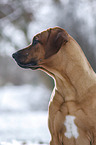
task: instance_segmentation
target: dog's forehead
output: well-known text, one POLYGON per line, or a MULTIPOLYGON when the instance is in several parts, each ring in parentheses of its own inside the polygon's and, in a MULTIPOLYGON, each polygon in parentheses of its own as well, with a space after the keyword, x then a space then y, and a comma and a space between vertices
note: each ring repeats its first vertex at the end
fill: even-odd
POLYGON ((49 33, 49 30, 45 30, 47 31, 42 31, 42 32, 37 34, 37 35, 34 36, 40 40, 38 41, 44 42, 42 43, 46 42, 47 38, 48 39, 50 31, 49 33))
MULTIPOLYGON (((64 29, 57 27, 53 27, 55 28, 50 28, 46 30, 41 32, 42 33, 38 33, 38 34, 34 36, 38 41, 39 39, 39 43, 40 41, 44 46, 46 43, 49 44, 46 42, 50 42, 48 43, 52 42, 53 39, 57 37, 57 35, 61 33, 61 34, 65 33, 64 34, 64 35, 68 35, 67 34, 64 29), (62 33, 60 32, 64 32, 62 33)), ((33 39, 34 39, 34 38, 33 37, 33 39)))

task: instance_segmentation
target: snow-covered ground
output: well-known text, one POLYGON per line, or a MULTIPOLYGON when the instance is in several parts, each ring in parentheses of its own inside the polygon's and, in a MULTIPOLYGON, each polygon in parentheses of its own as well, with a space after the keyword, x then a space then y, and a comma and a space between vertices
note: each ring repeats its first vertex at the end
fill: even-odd
MULTIPOLYGON (((10 143, 11 142, 2 142, 0 145, 42 145, 40 144, 35 144, 37 143, 33 144, 32 142, 27 142, 27 143, 19 141, 14 140, 10 143)), ((46 144, 41 144, 44 145, 48 145, 46 144)))
POLYGON ((18 145, 22 142, 27 142, 27 144, 31 145, 31 143, 46 143, 48 144, 50 140, 50 134, 49 132, 47 122, 48 124, 48 114, 47 110, 49 97, 51 92, 44 86, 36 86, 34 87, 29 85, 17 86, 12 86, 8 85, 10 86, 1 87, 0 90, 0 143, 5 145, 5 143, 9 145, 10 143, 16 145, 14 144, 18 145))
POLYGON ((27 112, 17 113, 13 112, 15 113, 2 113, 0 116, 0 142, 12 142, 12 140, 15 140, 25 142, 30 142, 28 141, 35 143, 48 143, 50 139, 50 136, 49 131, 47 125, 47 112, 27 112))

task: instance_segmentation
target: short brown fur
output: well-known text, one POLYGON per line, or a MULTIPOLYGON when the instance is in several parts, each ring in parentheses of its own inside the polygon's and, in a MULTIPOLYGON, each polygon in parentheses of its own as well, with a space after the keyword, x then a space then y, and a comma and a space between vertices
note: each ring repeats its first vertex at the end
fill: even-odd
POLYGON ((13 56, 17 62, 21 67, 35 69, 40 69, 46 72, 54 78, 55 82, 55 87, 53 91, 49 105, 49 117, 48 122, 49 128, 51 135, 51 140, 50 145, 96 145, 96 75, 87 60, 79 45, 78 44, 65 30, 58 27, 56 27, 52 29, 49 29, 35 36, 36 40, 38 41, 31 44, 26 48, 17 52, 17 53, 13 54, 13 56), (73 137, 69 138, 65 136, 66 128, 64 124, 66 116, 67 115, 75 116, 75 123, 77 127, 79 135, 77 138, 73 137), (33 44, 36 43, 35 45, 33 44))

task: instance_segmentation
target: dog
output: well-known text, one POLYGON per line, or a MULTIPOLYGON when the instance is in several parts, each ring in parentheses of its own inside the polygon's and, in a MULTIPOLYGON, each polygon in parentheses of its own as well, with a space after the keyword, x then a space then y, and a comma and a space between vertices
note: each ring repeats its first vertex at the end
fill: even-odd
POLYGON ((96 145, 96 75, 86 58, 82 50, 77 42, 63 29, 59 27, 53 27, 55 28, 50 28, 38 34, 33 38, 33 42, 28 46, 24 49, 20 50, 13 54, 13 57, 17 63, 20 67, 28 69, 29 68, 33 70, 39 69, 45 72, 50 75, 54 79, 55 83, 55 86, 50 100, 48 112, 49 117, 48 118, 48 124, 51 136, 51 138, 50 145, 96 145))

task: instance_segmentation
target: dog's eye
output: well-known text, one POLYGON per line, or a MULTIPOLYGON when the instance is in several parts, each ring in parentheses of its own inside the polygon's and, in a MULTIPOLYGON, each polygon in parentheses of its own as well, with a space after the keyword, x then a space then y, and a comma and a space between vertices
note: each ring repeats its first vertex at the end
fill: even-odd
POLYGON ((32 44, 33 46, 37 44, 39 41, 37 38, 33 38, 33 43, 32 44))

